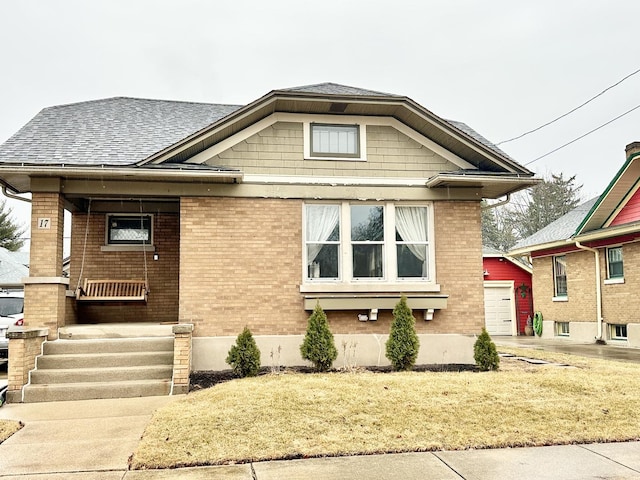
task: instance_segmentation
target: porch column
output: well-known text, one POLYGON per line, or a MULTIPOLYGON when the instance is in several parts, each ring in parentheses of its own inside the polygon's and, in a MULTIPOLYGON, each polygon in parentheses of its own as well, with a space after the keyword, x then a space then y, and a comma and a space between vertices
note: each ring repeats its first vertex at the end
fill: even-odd
POLYGON ((32 328, 49 328, 49 339, 57 339, 57 329, 65 323, 65 298, 69 279, 62 276, 63 252, 64 204, 60 189, 60 179, 32 179, 32 199, 30 261, 29 276, 23 280, 25 284, 25 326, 32 328))
POLYGON ((172 394, 186 394, 189 390, 189 386, 190 370, 192 354, 192 340, 193 324, 178 324, 173 326, 174 340, 174 353, 173 376, 173 381, 172 394))

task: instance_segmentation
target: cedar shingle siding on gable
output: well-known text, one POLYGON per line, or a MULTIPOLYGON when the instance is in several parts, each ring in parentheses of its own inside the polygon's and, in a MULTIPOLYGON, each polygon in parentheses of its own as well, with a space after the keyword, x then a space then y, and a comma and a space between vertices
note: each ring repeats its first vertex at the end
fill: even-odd
POLYGON ((224 167, 238 168, 249 174, 296 175, 341 176, 359 176, 423 177, 427 178, 442 171, 455 170, 457 167, 422 145, 390 126, 367 126, 367 161, 305 160, 303 152, 303 123, 287 122, 277 122, 272 125, 214 157, 208 164, 224 167))

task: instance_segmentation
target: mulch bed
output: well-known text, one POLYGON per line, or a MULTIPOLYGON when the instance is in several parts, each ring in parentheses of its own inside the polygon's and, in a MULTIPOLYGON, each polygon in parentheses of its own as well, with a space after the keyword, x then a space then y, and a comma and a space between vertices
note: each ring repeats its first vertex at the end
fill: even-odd
MULTIPOLYGON (((240 378, 230 370, 222 371, 195 371, 190 374, 190 392, 199 390, 209 388, 217 384, 240 378)), ((418 365, 413 367, 412 371, 417 372, 446 372, 479 371, 475 365, 465 364, 444 364, 442 365, 418 365)), ((258 375, 281 374, 291 373, 308 374, 316 373, 313 367, 299 366, 297 367, 283 367, 276 373, 269 367, 262 367, 258 375)), ((365 371, 377 373, 389 373, 394 370, 389 366, 384 366, 380 367, 356 367, 355 371, 365 371)), ((355 370, 332 369, 331 373, 349 373, 355 370)))

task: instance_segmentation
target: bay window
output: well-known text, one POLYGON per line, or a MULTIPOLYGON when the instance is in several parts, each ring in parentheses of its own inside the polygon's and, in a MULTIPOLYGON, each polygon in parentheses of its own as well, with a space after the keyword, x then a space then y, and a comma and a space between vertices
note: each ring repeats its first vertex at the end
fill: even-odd
POLYGON ((346 202, 321 204, 310 203, 304 205, 304 283, 327 283, 349 285, 363 285, 377 283, 382 289, 384 284, 398 283, 397 289, 413 286, 417 289, 426 283, 435 284, 433 262, 434 252, 430 239, 433 226, 430 205, 404 205, 391 202, 377 203, 355 203, 346 202))

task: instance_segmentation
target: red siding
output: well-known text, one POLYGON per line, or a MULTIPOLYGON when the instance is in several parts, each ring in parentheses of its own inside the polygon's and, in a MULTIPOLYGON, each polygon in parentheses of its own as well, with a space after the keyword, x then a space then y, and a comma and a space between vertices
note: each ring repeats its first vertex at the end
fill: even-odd
POLYGON ((618 214, 609 226, 615 226, 629 223, 640 220, 640 188, 634 194, 618 214))
POLYGON ((489 274, 484 276, 484 281, 506 281, 513 280, 515 288, 516 311, 518 323, 518 334, 524 334, 527 316, 533 317, 532 282, 531 274, 504 258, 490 258, 483 258, 483 268, 485 272, 489 272, 489 274), (525 297, 522 296, 521 285, 526 285, 525 297))

